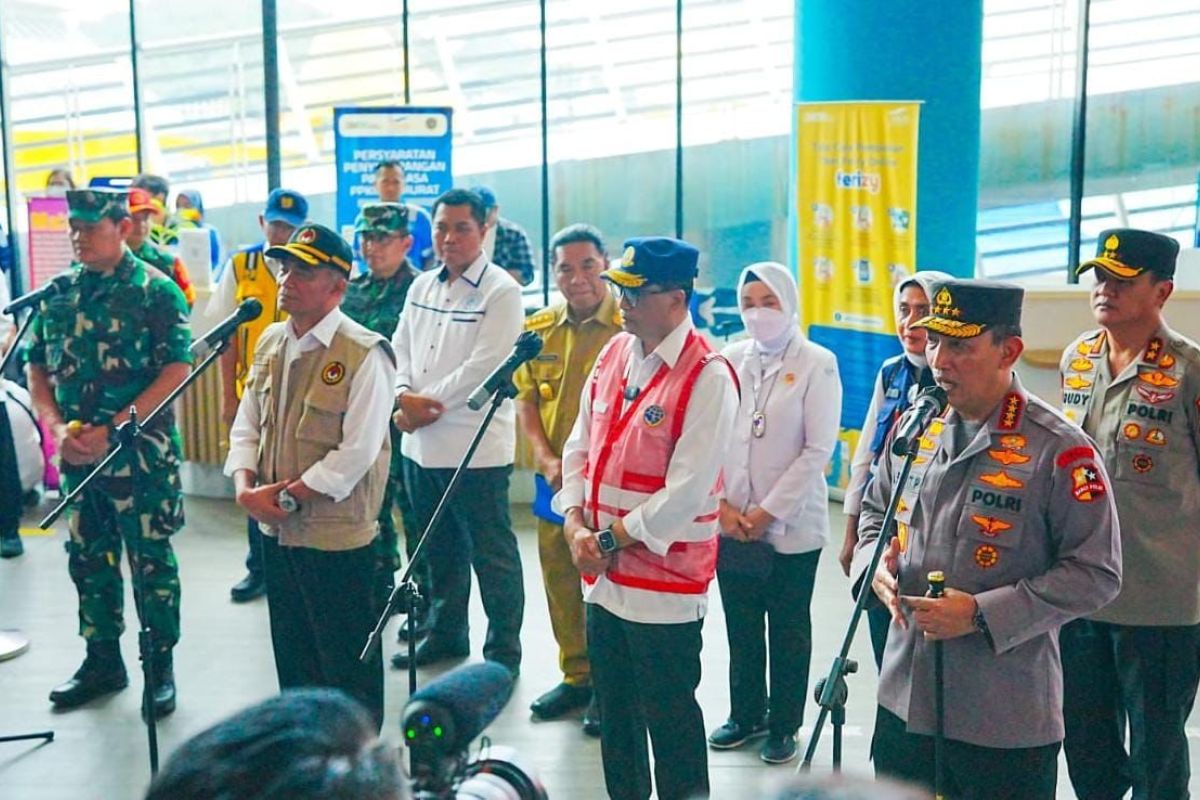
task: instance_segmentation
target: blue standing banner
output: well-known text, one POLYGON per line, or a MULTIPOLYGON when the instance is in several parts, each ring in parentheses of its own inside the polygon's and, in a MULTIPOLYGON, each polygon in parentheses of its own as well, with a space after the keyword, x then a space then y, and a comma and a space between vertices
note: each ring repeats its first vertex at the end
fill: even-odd
POLYGON ((358 107, 334 109, 335 155, 337 173, 336 223, 348 241, 353 239, 353 222, 361 207, 377 198, 374 186, 374 170, 381 161, 392 160, 399 162, 406 173, 404 201, 428 207, 441 193, 452 187, 452 109, 448 107, 401 107, 358 107))

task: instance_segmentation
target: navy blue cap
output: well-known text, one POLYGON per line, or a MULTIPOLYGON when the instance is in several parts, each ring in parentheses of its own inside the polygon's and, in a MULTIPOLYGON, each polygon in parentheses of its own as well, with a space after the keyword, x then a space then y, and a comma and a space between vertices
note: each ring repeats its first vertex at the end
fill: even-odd
POLYGON ((1024 288, 1007 282, 953 278, 932 283, 929 290, 931 299, 930 314, 911 324, 910 327, 922 327, 953 338, 972 338, 995 326, 1020 327, 1024 288))
POLYGON ((276 188, 269 194, 263 215, 266 222, 283 221, 297 228, 304 224, 308 215, 308 202, 304 196, 297 191, 280 188, 276 188))
POLYGON ((486 210, 491 210, 497 206, 497 200, 495 194, 491 188, 483 185, 477 185, 470 188, 471 191, 480 197, 486 210))
POLYGON ((1079 266, 1075 274, 1080 274, 1092 268, 1102 270, 1120 280, 1133 280, 1147 270, 1164 279, 1170 279, 1174 277, 1180 246, 1174 238, 1158 233, 1136 229, 1122 228, 1102 231, 1097 240, 1097 252, 1095 257, 1079 266))
POLYGON ((620 264, 601 273, 601 277, 624 288, 635 288, 648 284, 686 285, 694 281, 698 273, 699 250, 686 242, 668 237, 639 237, 626 240, 620 264))

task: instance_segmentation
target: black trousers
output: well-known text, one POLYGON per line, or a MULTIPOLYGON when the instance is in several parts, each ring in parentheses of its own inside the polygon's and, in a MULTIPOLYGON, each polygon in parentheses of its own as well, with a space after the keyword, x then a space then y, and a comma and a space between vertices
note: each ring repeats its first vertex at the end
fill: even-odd
POLYGON ((357 658, 376 621, 373 613, 375 596, 372 581, 377 555, 373 544, 347 551, 325 551, 301 547, 281 547, 274 536, 263 536, 263 558, 272 641, 280 689, 314 686, 339 688, 363 704, 373 714, 378 726, 382 724, 384 709, 382 653, 378 647, 366 665, 357 658))
POLYGON ((23 509, 23 493, 7 403, 0 402, 0 496, 6 499, 0 503, 0 535, 14 537, 18 535, 20 521, 23 509))
POLYGON ((594 691, 601 711, 601 746, 606 786, 612 800, 647 800, 652 795, 647 736, 648 731, 655 758, 654 781, 659 800, 685 800, 709 796, 707 754, 703 716, 694 694, 701 678, 701 620, 679 624, 645 624, 626 621, 595 604, 587 604, 587 636, 594 691))
POLYGON ((730 652, 729 678, 731 702, 730 719, 744 726, 753 726, 766 716, 772 736, 793 736, 802 724, 808 684, 812 645, 811 603, 820 550, 796 554, 772 553, 769 573, 765 576, 755 576, 718 569, 718 575, 730 652), (766 677, 769 662, 770 676, 769 701, 766 677))
MULTIPOLYGON (((1059 743, 1036 747, 1007 749, 984 747, 946 738, 944 750, 945 779, 944 796, 950 800, 1055 800, 1059 743)), ((908 733, 905 721, 882 707, 878 707, 872 751, 877 776, 902 780, 934 789, 934 737, 908 733)))
POLYGON ((248 548, 245 563, 248 573, 254 576, 261 578, 263 574, 263 538, 258 521, 251 517, 247 517, 247 538, 248 548))
MULTIPOLYGON (((468 611, 472 566, 478 579, 482 601, 489 622, 483 650, 484 659, 496 661, 514 670, 519 668, 521 657, 520 632, 523 618, 524 598, 522 567, 509 513, 508 489, 512 466, 466 470, 437 529, 432 532, 426 547, 432 591, 430 642, 453 649, 469 649, 468 611)), ((453 474, 453 469, 426 469, 407 458, 403 460, 403 474, 417 524, 424 531, 453 474)))
POLYGON ((1065 750, 1070 778, 1079 800, 1105 800, 1121 798, 1131 786, 1134 800, 1180 800, 1187 797, 1190 774, 1189 749, 1184 726, 1194 704, 1200 673, 1200 626, 1126 626, 1078 619, 1061 628, 1060 639, 1064 673, 1065 750), (1126 721, 1129 729, 1129 752, 1125 748, 1126 721))

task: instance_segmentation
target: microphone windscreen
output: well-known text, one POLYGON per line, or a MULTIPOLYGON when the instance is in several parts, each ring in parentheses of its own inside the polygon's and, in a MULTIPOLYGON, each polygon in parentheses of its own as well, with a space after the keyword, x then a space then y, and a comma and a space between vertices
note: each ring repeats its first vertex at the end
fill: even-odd
POLYGON ((525 331, 519 337, 516 344, 516 348, 522 360, 527 361, 538 355, 541 351, 543 347, 543 340, 539 335, 531 331, 525 331))
POLYGON ((248 298, 239 305, 238 315, 243 322, 255 320, 262 314, 263 308, 262 303, 256 298, 248 298))
POLYGON ((507 668, 495 662, 486 661, 458 668, 436 679, 414 693, 409 700, 409 705, 422 701, 442 706, 451 714, 455 727, 456 746, 465 747, 481 733, 499 714, 510 698, 513 686, 513 677, 507 668))

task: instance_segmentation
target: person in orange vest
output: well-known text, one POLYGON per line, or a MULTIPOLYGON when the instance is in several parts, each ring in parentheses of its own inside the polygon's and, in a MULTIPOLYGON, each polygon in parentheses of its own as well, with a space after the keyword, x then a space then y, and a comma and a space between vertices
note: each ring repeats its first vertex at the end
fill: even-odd
POLYGON ((701 628, 717 560, 719 505, 722 482, 719 454, 730 442, 739 401, 734 368, 693 329, 688 310, 700 252, 677 239, 650 237, 627 240, 621 262, 603 273, 619 300, 624 327, 601 351, 582 394, 579 415, 563 451, 562 488, 554 502, 565 518, 564 534, 582 576, 593 686, 601 716, 601 744, 607 792, 616 800, 646 800, 652 794, 646 731, 654 745, 656 794, 662 800, 707 797, 709 789, 704 721, 694 693, 700 679, 701 628))

